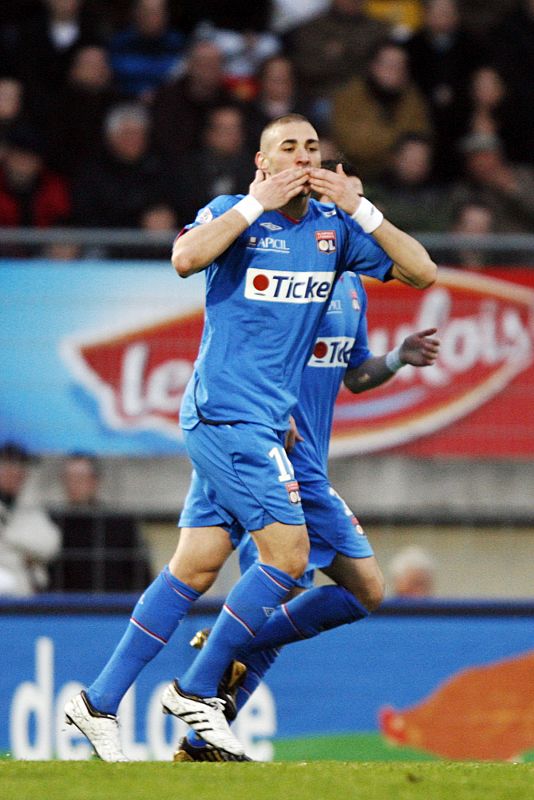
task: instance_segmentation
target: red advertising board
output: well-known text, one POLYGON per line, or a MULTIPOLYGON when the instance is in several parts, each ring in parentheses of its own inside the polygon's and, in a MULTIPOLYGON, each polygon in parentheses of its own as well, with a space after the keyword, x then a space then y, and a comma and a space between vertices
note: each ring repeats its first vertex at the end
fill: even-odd
MULTIPOLYGON (((395 449, 409 455, 456 457, 529 457, 534 456, 534 269, 495 269, 478 272, 441 268, 438 283, 423 293, 395 282, 384 285, 368 279, 370 347, 376 355, 384 353, 413 331, 437 326, 442 348, 437 364, 430 368, 405 367, 383 387, 356 397, 343 388, 337 401, 331 450, 333 456, 395 449)), ((70 342, 64 355, 77 378, 98 401, 103 420, 115 430, 158 430, 171 438, 179 435, 175 419, 180 399, 191 372, 202 328, 203 312, 198 308, 148 326, 132 327, 117 336, 70 342)))

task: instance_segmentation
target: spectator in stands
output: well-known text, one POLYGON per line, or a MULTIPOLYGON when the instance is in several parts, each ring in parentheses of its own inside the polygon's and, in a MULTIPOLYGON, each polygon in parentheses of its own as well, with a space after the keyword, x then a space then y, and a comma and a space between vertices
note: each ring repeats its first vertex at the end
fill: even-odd
POLYGON ((433 557, 419 546, 408 546, 397 553, 390 562, 389 569, 392 595, 397 598, 418 599, 435 596, 436 563, 433 557))
POLYGON ((274 33, 264 30, 256 30, 252 27, 240 31, 214 27, 212 23, 203 21, 194 32, 195 39, 211 41, 217 45, 223 56, 224 84, 237 100, 248 102, 254 97, 257 91, 256 75, 263 61, 276 55, 281 51, 281 41, 274 33))
MULTIPOLYGON (((0 167, 0 226, 13 227, 27 226, 43 228, 57 225, 68 219, 71 211, 71 199, 68 185, 61 176, 50 171, 44 160, 44 141, 32 128, 20 126, 10 132, 5 143, 3 162, 0 167)), ((23 248, 17 254, 24 255, 23 248)), ((2 252, 6 255, 6 250, 2 247, 2 252)))
POLYGON ((223 56, 219 48, 211 41, 197 41, 192 43, 187 55, 183 75, 164 85, 157 91, 152 109, 153 113, 153 134, 156 148, 165 160, 169 168, 173 169, 181 158, 198 145, 201 131, 205 124, 208 112, 216 107, 234 102, 232 95, 224 86, 223 56))
POLYGON ((412 77, 428 102, 436 138, 436 168, 441 177, 450 179, 456 177, 461 170, 457 149, 457 143, 465 128, 465 112, 467 104, 467 88, 472 73, 484 60, 483 44, 462 28, 457 0, 429 0, 424 4, 424 26, 410 38, 405 45, 409 56, 409 64, 412 77))
POLYGON ((534 0, 521 0, 513 6, 494 30, 490 40, 493 62, 503 78, 510 93, 513 116, 508 124, 517 131, 513 159, 519 162, 534 164, 534 82, 532 78, 534 71, 534 0))
POLYGON ((5 141, 11 131, 22 124, 28 124, 27 116, 25 112, 24 103, 24 88, 21 81, 8 75, 6 76, 0 76, 0 164, 3 158, 5 147, 5 141))
POLYGON ((481 201, 491 209, 495 218, 495 228, 497 232, 507 232, 530 233, 534 230, 534 168, 529 165, 509 163, 505 155, 499 138, 493 134, 473 133, 462 140, 461 149, 464 156, 464 178, 453 188, 451 200, 454 205, 460 205, 469 200, 481 201))
POLYGON ((514 122, 514 105, 509 92, 499 72, 491 66, 486 65, 479 68, 472 74, 469 89, 469 105, 467 111, 467 119, 466 134, 470 133, 488 135, 495 135, 500 138, 507 156, 514 162, 521 149, 517 142, 518 138, 522 138, 524 133, 514 122))
POLYGON ((124 104, 113 108, 106 117, 104 128, 105 151, 102 156, 86 165, 85 170, 81 172, 73 187, 74 213, 74 223, 85 226, 134 228, 138 226, 141 213, 149 203, 170 202, 172 181, 169 173, 165 171, 159 158, 150 150, 150 132, 151 122, 148 110, 140 104, 124 104))
POLYGON ((196 212, 215 196, 226 194, 246 194, 254 176, 251 167, 252 154, 247 150, 243 112, 239 107, 226 105, 216 108, 209 112, 206 125, 201 136, 200 148, 190 152, 178 168, 178 184, 179 194, 178 205, 180 219, 185 220, 194 218, 196 212))
POLYGON ((449 225, 451 213, 450 202, 450 191, 447 186, 436 181, 433 171, 434 151, 431 139, 420 134, 406 133, 396 142, 392 152, 389 165, 377 183, 366 185, 366 193, 372 200, 394 224, 405 230, 413 232, 430 231, 445 231, 449 225))
POLYGON ((276 55, 265 60, 259 70, 257 77, 258 92, 255 98, 247 107, 247 138, 256 145, 265 126, 270 120, 291 112, 307 113, 303 100, 298 97, 295 73, 293 65, 290 59, 283 55, 276 55))
MULTIPOLYGON (((493 210, 482 201, 472 200, 464 203, 457 208, 454 214, 450 233, 465 235, 481 240, 489 234, 495 233, 495 216, 493 210)), ((448 265, 465 267, 469 269, 478 270, 495 264, 506 263, 507 259, 501 254, 496 253, 486 248, 477 247, 476 244, 471 246, 453 250, 445 254, 443 259, 448 265)))
POLYGON ((103 149, 103 137, 104 121, 110 109, 124 99, 116 89, 106 50, 99 45, 89 45, 79 49, 75 54, 68 72, 67 83, 58 96, 58 106, 66 112, 58 115, 57 110, 49 116, 48 124, 50 147, 50 157, 55 168, 73 178, 83 165, 95 157, 95 153, 103 149))
POLYGON ((313 122, 321 127, 327 124, 330 113, 332 93, 353 77, 363 73, 366 62, 379 41, 385 40, 389 33, 389 27, 376 19, 370 18, 364 10, 364 0, 331 0, 328 9, 317 17, 293 29, 287 37, 286 50, 295 65, 299 90, 313 106, 312 111, 313 122))
POLYGON ((84 5, 83 0, 42 0, 42 13, 28 20, 24 19, 13 29, 12 42, 13 57, 18 70, 18 75, 24 83, 45 93, 48 98, 55 98, 55 93, 64 83, 73 54, 82 45, 101 41, 101 27, 98 21, 84 5))
POLYGON ((364 181, 375 180, 382 173, 393 146, 400 136, 407 133, 431 134, 431 126, 425 100, 410 80, 406 54, 402 47, 394 43, 388 42, 379 45, 371 56, 365 78, 355 77, 334 94, 332 122, 333 137, 344 154, 355 165, 364 181))
POLYGON ((101 501, 102 474, 100 463, 92 454, 79 452, 67 457, 62 467, 61 478, 65 501, 64 506, 54 511, 53 516, 62 532, 62 547, 60 556, 53 565, 51 571, 51 583, 54 590, 73 591, 132 591, 142 589, 151 578, 147 555, 137 520, 131 514, 114 512, 101 501))
POLYGON ((14 443, 6 442, 0 448, 0 595, 28 596, 47 588, 48 580, 46 564, 57 555, 60 547, 60 532, 43 509, 38 505, 29 503, 24 497, 24 488, 29 477, 31 458, 26 450, 14 443))
POLYGON ((109 44, 109 50, 112 66, 119 89, 123 94, 132 98, 148 102, 152 99, 156 89, 176 71, 183 56, 186 38, 184 33, 174 29, 170 26, 167 0, 136 0, 133 6, 131 24, 125 29, 118 31, 109 44))

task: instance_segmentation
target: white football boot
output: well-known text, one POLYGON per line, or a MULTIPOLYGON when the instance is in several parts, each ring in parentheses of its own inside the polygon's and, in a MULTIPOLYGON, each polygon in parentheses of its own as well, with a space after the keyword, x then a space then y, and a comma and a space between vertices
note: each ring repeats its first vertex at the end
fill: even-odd
POLYGON ((130 760, 122 753, 117 716, 100 712, 92 706, 85 692, 83 691, 66 703, 64 710, 67 724, 76 726, 85 736, 93 747, 96 753, 104 762, 126 762, 130 760))
POLYGON ((224 715, 225 701, 217 697, 205 698, 185 693, 181 690, 176 680, 164 690, 161 699, 164 713, 171 714, 181 719, 197 732, 208 744, 237 756, 244 755, 244 748, 231 731, 224 715))

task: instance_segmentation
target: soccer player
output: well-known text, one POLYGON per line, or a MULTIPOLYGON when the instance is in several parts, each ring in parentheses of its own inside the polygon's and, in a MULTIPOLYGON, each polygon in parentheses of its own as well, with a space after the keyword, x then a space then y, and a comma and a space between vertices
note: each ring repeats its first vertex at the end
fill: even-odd
POLYGON ((284 449, 284 434, 299 391, 300 381, 336 278, 347 269, 385 280, 394 277, 420 289, 434 282, 437 270, 425 249, 413 238, 391 225, 371 203, 354 191, 344 174, 321 169, 318 134, 301 115, 288 115, 269 123, 262 134, 255 178, 246 197, 222 196, 209 203, 174 244, 172 262, 182 278, 207 268, 205 326, 195 370, 183 400, 180 417, 185 444, 206 497, 219 516, 219 524, 198 528, 183 527, 174 557, 136 605, 128 630, 101 674, 88 690, 67 703, 66 716, 90 739, 99 755, 106 760, 122 760, 116 717, 118 703, 143 666, 159 652, 197 597, 208 588, 232 548, 226 528, 234 526, 251 531, 261 559, 249 568, 230 593, 207 644, 180 682, 172 682, 161 697, 164 710, 186 720, 209 744, 240 758, 244 750, 229 728, 217 690, 221 676, 240 648, 248 644, 266 621, 264 608, 276 608, 306 570, 310 546, 293 470, 284 449), (311 191, 327 195, 336 207, 310 200, 311 191))
MULTIPOLYGON (((338 280, 327 314, 321 324, 313 353, 304 372, 298 404, 293 412, 299 436, 290 456, 299 486, 310 543, 308 569, 292 593, 293 597, 271 614, 247 649, 239 653, 239 659, 246 667, 246 673, 238 672, 239 664, 229 671, 229 676, 239 676, 232 701, 227 698, 228 678, 219 685, 219 695, 227 697, 226 716, 231 719, 249 698, 275 659, 282 645, 312 637, 323 631, 363 619, 382 602, 384 591, 383 577, 371 546, 358 520, 328 481, 328 447, 333 419, 335 400, 342 382, 352 392, 359 393, 376 387, 388 380, 405 364, 421 367, 433 364, 438 354, 439 342, 434 336, 436 329, 429 329, 409 335, 399 347, 380 357, 373 357, 368 348, 366 317, 367 298, 359 276, 346 272, 338 280), (335 581, 333 585, 312 588, 315 569, 320 569, 335 581), (311 590, 294 597, 305 589, 311 590)), ((217 515, 211 514, 198 479, 194 479, 180 522, 191 527, 216 523, 217 515)), ((204 761, 229 760, 223 752, 208 745, 192 731, 182 741, 175 756, 176 761, 204 761)), ((257 560, 257 549, 250 534, 240 537, 230 528, 238 547, 242 574, 257 560)), ((196 639, 202 644, 206 640, 200 632, 196 639)))
MULTIPOLYGON (((230 669, 227 676, 240 676, 232 698, 228 698, 227 678, 219 685, 219 695, 227 697, 226 717, 231 719, 248 699, 276 657, 280 646, 314 636, 325 630, 363 619, 382 602, 384 591, 384 580, 371 546, 357 518, 330 484, 328 476, 328 450, 333 421, 335 401, 342 383, 353 393, 361 393, 385 383, 405 364, 421 367, 430 366, 437 358, 439 347, 434 328, 412 334, 386 356, 374 357, 368 347, 366 311, 367 297, 360 278, 352 272, 344 272, 336 283, 328 309, 321 323, 311 357, 303 374, 298 404, 292 412, 297 431, 296 444, 291 449, 291 460, 299 487, 310 543, 308 569, 292 592, 293 596, 313 587, 314 570, 319 569, 332 578, 335 584, 316 588, 281 605, 268 619, 247 649, 239 653, 239 658, 246 666, 246 674, 230 669)), ((193 528, 217 523, 217 516, 210 508, 198 478, 194 478, 179 524, 193 528)), ((225 753, 208 745, 191 730, 182 741, 175 756, 176 761, 204 761, 227 760, 225 753)), ((242 574, 258 559, 258 551, 250 534, 241 535, 231 527, 229 531, 238 549, 242 574)), ((350 164, 323 163, 323 167, 343 172, 358 191, 363 189, 350 164)), ((202 647, 207 638, 200 631, 196 640, 202 647)))

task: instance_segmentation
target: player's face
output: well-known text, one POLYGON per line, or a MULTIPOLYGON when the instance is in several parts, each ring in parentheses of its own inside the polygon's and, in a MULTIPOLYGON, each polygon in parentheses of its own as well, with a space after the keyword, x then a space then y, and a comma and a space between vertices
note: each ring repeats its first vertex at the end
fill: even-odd
POLYGON ((287 169, 320 167, 321 159, 318 136, 314 128, 307 122, 293 122, 279 125, 269 130, 262 144, 262 149, 259 163, 261 168, 269 175, 274 175, 287 169))

